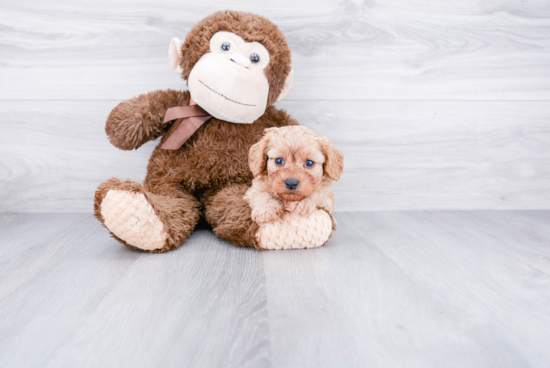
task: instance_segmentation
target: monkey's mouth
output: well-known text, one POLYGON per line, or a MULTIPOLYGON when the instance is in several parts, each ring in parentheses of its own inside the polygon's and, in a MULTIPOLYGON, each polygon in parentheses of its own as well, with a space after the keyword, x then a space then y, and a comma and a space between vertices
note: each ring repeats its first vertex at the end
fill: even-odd
POLYGON ((254 107, 257 105, 248 104, 236 101, 229 98, 223 94, 213 89, 200 80, 198 80, 200 83, 213 92, 221 96, 227 100, 234 103, 241 105, 254 107))

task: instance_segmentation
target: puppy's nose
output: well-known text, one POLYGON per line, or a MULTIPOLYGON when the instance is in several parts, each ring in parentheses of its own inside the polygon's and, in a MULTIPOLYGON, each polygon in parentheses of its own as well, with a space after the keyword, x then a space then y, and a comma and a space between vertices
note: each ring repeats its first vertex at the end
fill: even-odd
POLYGON ((297 188, 299 184, 299 182, 298 180, 293 178, 290 178, 285 180, 285 184, 288 189, 293 190, 297 188))

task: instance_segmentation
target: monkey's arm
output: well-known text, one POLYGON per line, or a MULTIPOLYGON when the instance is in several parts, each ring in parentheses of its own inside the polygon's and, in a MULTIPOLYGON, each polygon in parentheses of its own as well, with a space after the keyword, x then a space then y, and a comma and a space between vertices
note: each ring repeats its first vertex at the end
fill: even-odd
POLYGON ((130 150, 138 148, 145 143, 158 137, 165 132, 169 124, 163 124, 164 116, 168 108, 178 106, 186 106, 189 102, 189 93, 186 91, 176 91, 171 89, 163 91, 155 91, 144 94, 138 96, 122 102, 112 110, 107 119, 105 130, 111 143, 118 148, 125 150, 130 150))

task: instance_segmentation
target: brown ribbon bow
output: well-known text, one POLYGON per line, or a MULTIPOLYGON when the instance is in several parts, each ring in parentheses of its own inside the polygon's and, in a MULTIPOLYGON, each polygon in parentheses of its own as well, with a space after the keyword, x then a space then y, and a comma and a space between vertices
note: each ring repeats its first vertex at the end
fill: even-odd
POLYGON ((181 106, 169 108, 166 112, 164 119, 164 123, 169 121, 184 118, 179 122, 175 123, 170 130, 168 138, 161 147, 161 149, 172 150, 177 150, 192 136, 199 127, 212 117, 191 99, 189 100, 189 106, 181 106))

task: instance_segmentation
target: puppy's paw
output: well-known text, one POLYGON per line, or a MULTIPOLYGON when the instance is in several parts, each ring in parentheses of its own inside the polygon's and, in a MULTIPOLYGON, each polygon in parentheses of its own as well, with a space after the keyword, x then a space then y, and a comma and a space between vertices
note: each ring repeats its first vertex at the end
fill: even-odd
POLYGON ((283 201, 283 206, 285 211, 289 211, 290 212, 294 211, 299 202, 297 201, 283 201))
POLYGON ((267 223, 272 222, 280 218, 284 210, 281 204, 278 205, 266 206, 254 209, 251 214, 252 220, 257 223, 267 223))
POLYGON ((293 212, 302 216, 308 216, 312 214, 317 208, 316 203, 308 198, 307 198, 298 202, 293 212))

